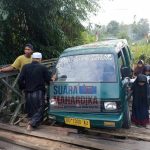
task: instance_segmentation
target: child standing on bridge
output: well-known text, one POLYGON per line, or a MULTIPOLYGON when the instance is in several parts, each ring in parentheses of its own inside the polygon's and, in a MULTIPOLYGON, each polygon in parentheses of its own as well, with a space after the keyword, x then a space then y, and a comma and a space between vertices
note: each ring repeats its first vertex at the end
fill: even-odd
POLYGON ((132 88, 133 94, 132 112, 132 116, 131 117, 132 121, 135 125, 140 126, 146 127, 147 124, 149 124, 149 114, 148 109, 149 109, 147 93, 147 88, 148 84, 147 81, 147 77, 144 75, 141 74, 137 76, 137 78, 134 83, 132 88))
POLYGON ((143 73, 144 65, 144 61, 143 60, 139 60, 135 69, 134 70, 134 76, 138 76, 138 75, 143 73))

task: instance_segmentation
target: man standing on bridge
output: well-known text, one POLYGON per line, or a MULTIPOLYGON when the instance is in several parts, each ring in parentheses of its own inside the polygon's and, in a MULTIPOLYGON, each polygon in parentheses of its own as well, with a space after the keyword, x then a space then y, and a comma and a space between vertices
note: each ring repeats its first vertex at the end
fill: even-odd
POLYGON ((12 65, 8 66, 9 67, 5 67, 1 69, 0 68, 0 72, 8 72, 16 70, 22 71, 21 70, 24 65, 32 62, 32 60, 31 56, 33 52, 33 46, 30 44, 26 44, 25 47, 24 51, 24 55, 21 55, 18 57, 17 58, 12 65))
POLYGON ((21 90, 24 90, 25 94, 26 105, 25 106, 26 113, 28 114, 29 121, 28 123, 27 130, 32 130, 32 128, 34 128, 38 127, 43 119, 44 108, 45 104, 45 85, 50 83, 50 74, 48 70, 44 65, 40 64, 42 59, 42 54, 38 52, 34 52, 32 56, 32 63, 30 64, 28 64, 23 67, 19 77, 18 83, 21 90))

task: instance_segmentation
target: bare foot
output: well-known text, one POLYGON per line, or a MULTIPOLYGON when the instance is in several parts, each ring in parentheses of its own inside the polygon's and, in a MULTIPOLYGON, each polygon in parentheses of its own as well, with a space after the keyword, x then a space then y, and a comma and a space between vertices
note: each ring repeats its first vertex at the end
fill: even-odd
POLYGON ((33 127, 29 124, 28 123, 26 130, 29 131, 33 131, 33 127))

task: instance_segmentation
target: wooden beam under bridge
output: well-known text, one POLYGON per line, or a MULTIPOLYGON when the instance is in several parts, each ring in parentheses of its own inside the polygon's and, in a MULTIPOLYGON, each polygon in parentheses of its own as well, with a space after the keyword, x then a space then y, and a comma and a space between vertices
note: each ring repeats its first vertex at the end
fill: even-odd
MULTIPOLYGON (((24 95, 19 90, 17 86, 18 76, 19 78, 19 72, 17 71, 11 71, 13 72, 1 73, 0 74, 0 80, 1 84, 0 87, 0 91, 5 95, 2 95, 2 100, 0 104, 0 113, 2 113, 2 112, 10 109, 8 108, 12 106, 12 105, 8 105, 12 103, 14 105, 15 104, 17 105, 15 109, 12 114, 12 116, 9 121, 10 124, 14 124, 15 121, 21 110, 22 106, 23 106, 25 101, 24 99, 24 95), (14 94, 16 99, 17 97, 17 100, 15 100, 13 96, 14 94), (12 102, 19 101, 19 103, 14 103, 12 102), (11 81, 10 83, 10 80, 13 80, 13 82, 11 81)), ((42 64, 46 66, 47 68, 51 70, 54 66, 57 60, 57 59, 54 58, 52 59, 42 61, 42 64)), ((10 115, 9 113, 8 115, 10 115)))

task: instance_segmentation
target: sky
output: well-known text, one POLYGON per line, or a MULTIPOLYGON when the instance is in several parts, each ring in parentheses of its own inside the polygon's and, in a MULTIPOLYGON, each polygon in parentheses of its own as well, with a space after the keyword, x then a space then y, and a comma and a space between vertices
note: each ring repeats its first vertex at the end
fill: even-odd
POLYGON ((91 16, 90 18, 90 22, 95 23, 93 24, 107 25, 111 20, 115 20, 119 22, 120 23, 129 24, 133 23, 134 20, 139 21, 140 18, 147 18, 149 21, 150 23, 150 0, 100 0, 100 4, 102 8, 100 10, 97 15, 98 16, 91 16))

